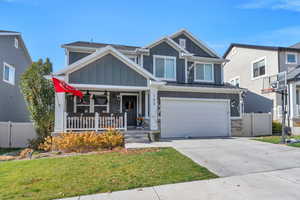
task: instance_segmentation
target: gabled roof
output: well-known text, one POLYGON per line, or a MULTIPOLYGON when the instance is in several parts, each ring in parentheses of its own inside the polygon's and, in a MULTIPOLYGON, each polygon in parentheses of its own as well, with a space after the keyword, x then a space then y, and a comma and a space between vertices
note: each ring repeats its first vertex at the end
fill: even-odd
POLYGON ((183 52, 187 54, 190 54, 187 50, 183 48, 173 40, 171 39, 167 36, 166 36, 162 38, 158 40, 157 40, 154 42, 142 48, 147 49, 148 49, 158 45, 159 44, 163 42, 166 42, 174 48, 179 51, 183 52))
POLYGON ((226 51, 223 56, 224 59, 229 53, 233 47, 238 47, 252 49, 266 50, 275 51, 293 51, 300 52, 300 47, 299 49, 297 48, 288 47, 272 46, 256 45, 244 44, 236 43, 232 43, 226 51))
POLYGON ((124 45, 116 44, 98 43, 92 42, 76 41, 78 42, 74 42, 65 44, 62 45, 63 48, 72 47, 79 47, 96 48, 102 48, 107 46, 111 46, 118 50, 126 50, 133 51, 141 47, 135 46, 124 45))
POLYGON ((201 48, 210 55, 214 57, 220 58, 220 56, 212 49, 206 44, 202 41, 200 40, 187 30, 186 29, 182 29, 177 32, 171 35, 170 38, 172 38, 172 39, 178 36, 179 35, 183 34, 185 35, 201 48))
POLYGON ((73 72, 87 65, 104 56, 108 54, 111 54, 123 62, 138 73, 147 78, 154 79, 152 80, 156 80, 158 79, 151 74, 151 73, 139 66, 137 64, 121 53, 113 47, 109 45, 105 47, 97 50, 93 53, 75 62, 61 70, 56 73, 55 74, 55 75, 59 75, 73 72))
POLYGON ((20 35, 20 32, 12 31, 4 30, 0 30, 0 35, 20 35))
POLYGON ((291 46, 289 47, 291 48, 300 48, 300 42, 299 42, 295 44, 291 46))

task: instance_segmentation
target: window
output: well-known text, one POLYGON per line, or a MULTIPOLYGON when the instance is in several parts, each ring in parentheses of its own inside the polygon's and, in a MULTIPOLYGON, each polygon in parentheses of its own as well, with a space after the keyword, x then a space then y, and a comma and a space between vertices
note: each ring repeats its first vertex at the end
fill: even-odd
POLYGON ((15 68, 12 66, 6 63, 4 63, 3 70, 3 81, 4 81, 13 85, 15 84, 15 68))
POLYGON ((89 95, 85 94, 82 100, 74 96, 74 113, 94 113, 96 112, 100 114, 101 113, 105 113, 109 112, 109 92, 107 96, 101 93, 92 93, 92 91, 89 95))
POLYGON ((130 60, 131 60, 136 63, 137 63, 137 57, 135 56, 128 56, 130 60))
POLYGON ((258 61, 254 62, 253 61, 252 70, 252 77, 255 78, 265 75, 265 69, 266 65, 265 58, 258 61))
POLYGON ((175 57, 163 56, 154 56, 154 73, 157 78, 162 78, 160 79, 175 81, 176 79, 176 59, 175 57))
POLYGON ((230 82, 231 85, 239 87, 240 85, 240 78, 238 77, 231 79, 230 82))
POLYGON ((209 64, 197 63, 195 64, 194 79, 195 81, 208 82, 213 82, 214 80, 214 75, 213 64, 209 64))
POLYGON ((182 48, 186 48, 186 40, 181 38, 179 40, 179 44, 182 48))
POLYGON ((287 53, 286 56, 286 64, 296 64, 297 62, 297 54, 295 53, 287 53))
POLYGON ((17 38, 14 39, 14 44, 15 48, 18 48, 19 46, 19 42, 17 38))

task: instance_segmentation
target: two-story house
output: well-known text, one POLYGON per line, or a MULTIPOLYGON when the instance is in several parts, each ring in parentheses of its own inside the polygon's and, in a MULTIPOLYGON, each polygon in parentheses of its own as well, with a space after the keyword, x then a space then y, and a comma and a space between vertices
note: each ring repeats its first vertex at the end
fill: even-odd
POLYGON ((88 42, 74 42, 62 45, 65 50, 67 66, 54 74, 56 78, 60 79, 83 92, 84 96, 83 100, 71 95, 61 93, 57 93, 55 108, 55 132, 74 130, 93 130, 100 131, 110 127, 122 130, 135 129, 138 117, 143 117, 147 123, 150 131, 161 130, 161 137, 209 137, 234 135, 239 129, 235 129, 239 124, 241 113, 240 98, 241 90, 235 87, 224 85, 222 64, 225 60, 217 55, 213 50, 186 30, 181 30, 171 35, 164 37, 144 47, 88 42))
POLYGON ((20 90, 19 84, 21 75, 31 63, 31 58, 28 52, 20 33, 11 31, 0 30, 0 94, 1 92, 0 101, 0 121, 5 122, 9 121, 16 122, 26 122, 30 121, 30 119, 26 104, 23 96, 20 90))
POLYGON ((292 128, 293 133, 297 133, 300 119, 299 101, 300 97, 300 85, 296 82, 299 80, 298 76, 300 73, 300 43, 299 43, 289 47, 263 46, 242 44, 231 44, 222 58, 230 60, 224 65, 224 81, 248 89, 248 91, 244 99, 244 111, 248 113, 253 112, 257 113, 264 112, 273 112, 273 120, 281 120, 281 95, 276 93, 270 93, 264 94, 262 93, 264 77, 272 76, 282 72, 286 72, 288 87, 288 98, 287 102, 289 123, 292 128))

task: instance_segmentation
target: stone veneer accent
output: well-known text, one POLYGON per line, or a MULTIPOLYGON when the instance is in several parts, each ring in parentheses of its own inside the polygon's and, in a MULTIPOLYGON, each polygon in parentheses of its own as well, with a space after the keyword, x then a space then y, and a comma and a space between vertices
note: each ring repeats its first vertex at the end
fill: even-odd
POLYGON ((231 136, 245 136, 243 135, 242 126, 242 119, 232 119, 231 122, 231 136))

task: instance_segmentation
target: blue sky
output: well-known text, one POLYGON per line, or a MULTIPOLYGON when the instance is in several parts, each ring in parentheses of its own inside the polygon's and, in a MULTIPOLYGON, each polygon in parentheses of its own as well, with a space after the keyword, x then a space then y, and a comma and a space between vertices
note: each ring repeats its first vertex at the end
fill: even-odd
POLYGON ((160 1, 132 0, 122 1, 112 0, 108 1, 100 0, 0 0, 0 29, 21 31, 33 60, 49 57, 53 63, 55 71, 64 67, 64 52, 60 45, 66 43, 80 40, 110 43, 114 43, 143 46, 148 44, 163 36, 173 33, 182 28, 187 29, 222 55, 230 43, 234 42, 265 45, 286 46, 300 42, 300 0, 224 0, 196 1, 188 0, 183 1, 171 0, 160 1))

